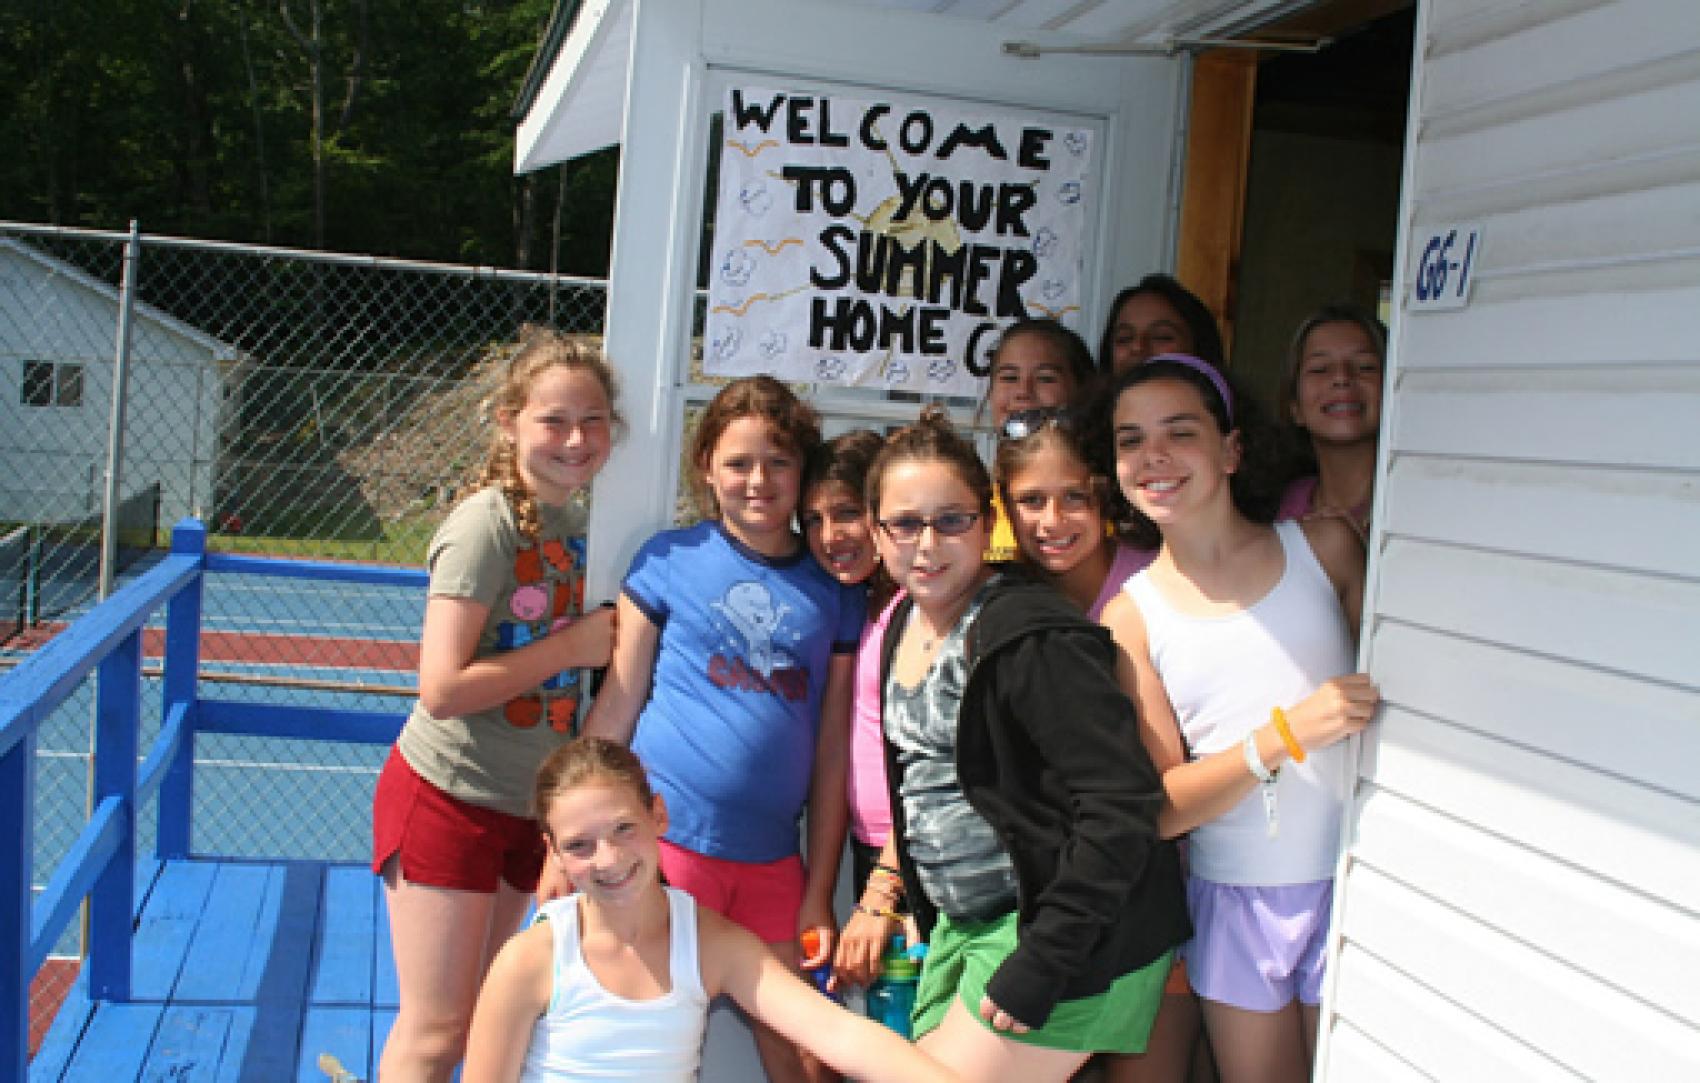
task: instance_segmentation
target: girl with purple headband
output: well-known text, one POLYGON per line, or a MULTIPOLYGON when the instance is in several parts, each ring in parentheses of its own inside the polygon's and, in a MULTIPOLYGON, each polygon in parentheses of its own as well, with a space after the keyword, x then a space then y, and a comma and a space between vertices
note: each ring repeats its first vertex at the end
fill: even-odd
POLYGON ((1313 1055, 1341 819, 1350 779, 1345 738, 1365 728, 1379 696, 1368 675, 1352 673, 1363 581, 1363 552, 1351 529, 1337 518, 1271 524, 1278 494, 1277 457, 1255 410, 1216 368, 1190 355, 1164 354, 1118 373, 1107 396, 1114 472, 1135 524, 1156 528, 1162 542, 1157 556, 1106 608, 1102 618, 1118 642, 1123 683, 1137 703, 1142 737, 1163 778, 1165 797, 1158 825, 1164 836, 1190 835, 1188 900, 1196 935, 1185 956, 1223 1082, 1308 1079, 1313 1055))

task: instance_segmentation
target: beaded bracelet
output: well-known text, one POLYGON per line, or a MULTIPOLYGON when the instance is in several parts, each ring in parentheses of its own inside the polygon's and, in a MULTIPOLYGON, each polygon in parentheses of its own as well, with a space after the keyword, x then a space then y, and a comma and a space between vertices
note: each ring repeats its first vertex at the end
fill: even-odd
POLYGON ((889 908, 872 908, 859 903, 854 907, 855 911, 886 920, 902 920, 902 915, 889 908))
POLYGON ((868 886, 889 886, 894 894, 902 894, 904 890, 904 882, 899 874, 886 869, 882 866, 876 866, 870 873, 868 880, 868 886))
POLYGON ((863 899, 870 899, 879 904, 888 907, 895 907, 900 900, 900 896, 894 893, 889 893, 873 889, 873 885, 870 885, 870 890, 865 890, 862 896, 863 899))

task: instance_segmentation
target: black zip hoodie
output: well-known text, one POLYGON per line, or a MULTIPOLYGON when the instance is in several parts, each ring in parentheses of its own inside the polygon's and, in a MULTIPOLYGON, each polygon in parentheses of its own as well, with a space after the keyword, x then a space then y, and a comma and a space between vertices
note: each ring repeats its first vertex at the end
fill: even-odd
MULTIPOLYGON (((968 672, 956 732, 956 766, 964 796, 993 828, 1013 863, 1018 895, 1018 946, 992 976, 986 992, 999 1007, 1030 1028, 1043 1026, 1057 1002, 1101 993, 1122 976, 1147 965, 1191 936, 1177 847, 1156 834, 1163 797, 1161 781, 1138 735, 1134 708, 1115 680, 1115 648, 1107 630, 1090 621, 1057 591, 1017 571, 1000 572, 965 638, 968 672)), ((930 930, 937 912, 923 894, 905 846, 900 767, 889 739, 885 745, 892 809, 908 900, 925 930, 930 930)), ((913 602, 905 599, 891 621, 882 652, 882 690, 913 602)))

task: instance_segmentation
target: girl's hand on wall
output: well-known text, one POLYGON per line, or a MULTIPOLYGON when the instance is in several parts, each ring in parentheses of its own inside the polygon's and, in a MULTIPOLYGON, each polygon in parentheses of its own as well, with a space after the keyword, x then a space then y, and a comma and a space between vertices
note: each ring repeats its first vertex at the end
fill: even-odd
POLYGON ((1298 743, 1305 749, 1323 748, 1361 731, 1370 722, 1379 703, 1379 690, 1367 674, 1357 673, 1330 679, 1298 705, 1287 710, 1288 722, 1298 743))

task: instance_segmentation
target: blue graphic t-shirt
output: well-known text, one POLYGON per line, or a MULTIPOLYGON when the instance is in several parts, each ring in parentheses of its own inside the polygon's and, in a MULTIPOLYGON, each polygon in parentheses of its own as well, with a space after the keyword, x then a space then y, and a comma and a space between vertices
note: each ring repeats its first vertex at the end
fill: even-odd
POLYGON ((833 654, 854 653, 865 612, 862 588, 843 586, 829 576, 801 544, 791 557, 771 559, 737 542, 715 520, 659 534, 640 549, 624 583, 624 592, 660 631, 650 695, 638 719, 633 745, 669 808, 669 841, 708 856, 747 862, 772 862, 798 852, 798 820, 808 794, 822 698, 833 654))

